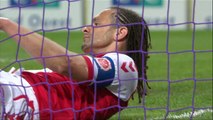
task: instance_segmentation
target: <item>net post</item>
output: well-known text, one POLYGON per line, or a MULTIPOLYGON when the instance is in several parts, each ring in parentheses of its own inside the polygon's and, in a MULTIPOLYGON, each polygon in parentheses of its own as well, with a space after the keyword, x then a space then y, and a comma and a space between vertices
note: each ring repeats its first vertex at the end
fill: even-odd
MULTIPOLYGON (((186 0, 186 11, 187 13, 186 14, 187 22, 192 22, 192 0, 186 0)), ((187 24, 187 30, 191 30, 192 29, 192 25, 190 24, 191 23, 187 24)))
POLYGON ((82 19, 82 24, 83 26, 86 25, 87 21, 87 1, 86 0, 82 0, 81 2, 82 8, 82 12, 81 10, 82 14, 81 13, 82 17, 83 21, 82 19))

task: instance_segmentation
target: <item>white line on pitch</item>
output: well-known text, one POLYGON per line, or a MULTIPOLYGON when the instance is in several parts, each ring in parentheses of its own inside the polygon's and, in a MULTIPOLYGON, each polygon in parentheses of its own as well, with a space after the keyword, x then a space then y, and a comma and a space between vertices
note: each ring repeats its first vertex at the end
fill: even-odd
MULTIPOLYGON (((192 112, 185 112, 185 113, 178 115, 170 115, 166 118, 171 119, 179 119, 186 118, 190 118, 190 117, 192 114, 192 112)), ((208 109, 202 110, 203 109, 195 111, 194 110, 193 117, 201 115, 205 113, 212 112, 213 112, 213 110, 212 109, 208 109)), ((156 117, 158 118, 154 118, 154 120, 163 119, 165 118, 163 117, 156 117)))

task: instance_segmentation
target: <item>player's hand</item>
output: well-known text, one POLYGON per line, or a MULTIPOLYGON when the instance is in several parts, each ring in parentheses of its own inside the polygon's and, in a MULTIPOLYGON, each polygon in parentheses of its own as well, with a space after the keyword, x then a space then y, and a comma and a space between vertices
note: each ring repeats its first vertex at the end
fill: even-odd
POLYGON ((2 30, 7 24, 9 20, 9 19, 4 17, 0 17, 0 30, 2 30))

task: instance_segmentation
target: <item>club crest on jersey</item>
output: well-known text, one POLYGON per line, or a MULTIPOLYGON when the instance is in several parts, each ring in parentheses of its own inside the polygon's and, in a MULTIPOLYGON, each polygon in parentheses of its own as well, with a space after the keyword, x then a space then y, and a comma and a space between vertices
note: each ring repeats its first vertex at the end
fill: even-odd
POLYGON ((111 64, 109 60, 105 58, 97 58, 97 62, 101 69, 104 69, 102 70, 107 71, 111 69, 111 64))

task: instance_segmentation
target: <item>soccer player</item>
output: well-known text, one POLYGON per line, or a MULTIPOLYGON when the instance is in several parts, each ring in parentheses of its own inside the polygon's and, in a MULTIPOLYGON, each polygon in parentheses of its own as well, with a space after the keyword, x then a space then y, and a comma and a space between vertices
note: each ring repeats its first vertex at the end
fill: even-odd
POLYGON ((80 119, 84 120, 91 119, 107 119, 119 111, 125 108, 128 104, 129 99, 133 96, 134 92, 137 91, 139 96, 139 101, 146 93, 145 88, 147 78, 146 74, 148 53, 147 52, 150 46, 150 36, 148 27, 144 19, 134 12, 123 8, 112 7, 104 10, 93 19, 93 25, 82 28, 83 36, 83 41, 82 50, 89 55, 80 55, 70 51, 49 39, 27 29, 5 18, 0 18, 0 30, 4 31, 16 41, 27 52, 39 62, 46 67, 50 69, 49 71, 45 70, 40 72, 32 72, 21 70, 18 72, 13 72, 11 73, 0 70, 0 110, 2 118, 17 119, 67 119, 65 120, 80 119))

